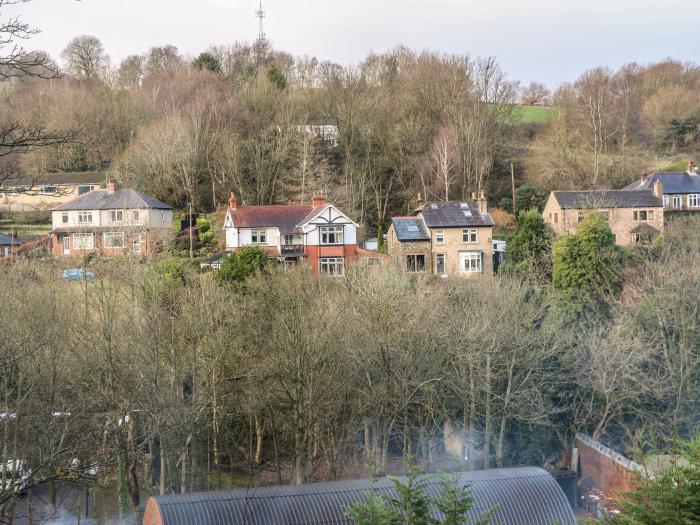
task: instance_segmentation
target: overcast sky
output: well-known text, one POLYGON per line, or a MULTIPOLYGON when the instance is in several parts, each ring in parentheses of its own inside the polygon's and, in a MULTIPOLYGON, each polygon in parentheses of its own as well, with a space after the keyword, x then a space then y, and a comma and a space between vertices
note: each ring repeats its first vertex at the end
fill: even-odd
MULTIPOLYGON (((670 57, 696 61, 700 59, 700 0, 263 0, 266 34, 276 47, 297 55, 308 54, 346 64, 357 62, 371 50, 383 51, 402 43, 412 48, 483 56, 494 55, 512 78, 521 81, 540 80, 551 86, 574 79, 585 69, 600 65, 615 67, 631 61, 646 63, 670 57)), ((100 38, 115 64, 127 54, 142 53, 153 45, 173 43, 185 54, 194 55, 214 44, 256 39, 255 0, 32 0, 27 4, 6 8, 2 18, 19 11, 25 20, 43 31, 26 44, 28 49, 45 49, 56 59, 71 37, 90 33, 100 38)))

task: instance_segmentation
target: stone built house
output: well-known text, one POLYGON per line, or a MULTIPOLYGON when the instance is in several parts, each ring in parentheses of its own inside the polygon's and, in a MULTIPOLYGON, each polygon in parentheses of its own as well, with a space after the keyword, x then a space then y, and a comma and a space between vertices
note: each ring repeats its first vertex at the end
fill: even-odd
POLYGON ((120 188, 116 182, 111 180, 105 189, 95 189, 52 210, 52 252, 54 256, 78 256, 94 253, 105 255, 146 254, 152 251, 173 233, 173 211, 171 207, 154 198, 129 188, 120 188))
POLYGON ((394 217, 387 236, 388 249, 392 262, 408 273, 417 274, 433 274, 443 277, 451 276, 470 277, 481 275, 491 275, 493 271, 493 251, 492 232, 494 223, 487 210, 487 202, 482 191, 479 201, 465 202, 430 202, 418 207, 416 216, 406 217, 394 217))
POLYGON ((659 183, 661 188, 659 195, 662 195, 664 212, 700 212, 700 176, 692 161, 689 161, 688 172, 662 172, 652 174, 623 188, 625 191, 653 190, 659 183))
POLYGON ((105 173, 95 172, 80 172, 76 173, 57 173, 32 176, 12 176, 0 183, 0 211, 47 211, 57 206, 106 184, 107 177, 105 173))
MULTIPOLYGON (((239 206, 236 196, 232 192, 224 224, 226 239, 226 252, 238 251, 244 246, 255 245, 264 250, 270 258, 289 264, 305 261, 309 263, 313 273, 335 276, 343 276, 347 265, 357 257, 356 234, 358 225, 323 197, 314 196, 309 205, 283 205, 239 206)), ((219 261, 212 261, 212 267, 218 267, 219 261)))
POLYGON ((550 194, 542 214, 543 218, 552 228, 555 234, 575 234, 581 221, 591 212, 602 213, 607 219, 617 244, 623 246, 650 242, 663 233, 664 223, 664 211, 662 201, 659 197, 662 193, 661 183, 656 183, 654 192, 648 190, 582 191, 555 191, 550 194))

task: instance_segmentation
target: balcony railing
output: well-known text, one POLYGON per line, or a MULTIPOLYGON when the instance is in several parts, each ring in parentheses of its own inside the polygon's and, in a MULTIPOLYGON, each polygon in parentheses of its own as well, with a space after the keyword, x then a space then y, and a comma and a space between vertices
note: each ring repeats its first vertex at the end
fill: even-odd
POLYGON ((281 255, 286 256, 298 256, 304 254, 304 245, 300 244, 282 244, 280 248, 281 255))

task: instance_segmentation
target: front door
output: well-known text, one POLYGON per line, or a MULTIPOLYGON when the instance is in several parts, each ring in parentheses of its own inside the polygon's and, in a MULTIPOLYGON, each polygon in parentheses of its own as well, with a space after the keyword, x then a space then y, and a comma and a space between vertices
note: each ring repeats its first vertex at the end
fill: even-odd
POLYGON ((437 254, 436 257, 436 271, 438 275, 443 276, 445 275, 445 255, 443 254, 437 254))
POLYGON ((66 235, 62 237, 63 254, 66 255, 70 255, 70 235, 66 235))

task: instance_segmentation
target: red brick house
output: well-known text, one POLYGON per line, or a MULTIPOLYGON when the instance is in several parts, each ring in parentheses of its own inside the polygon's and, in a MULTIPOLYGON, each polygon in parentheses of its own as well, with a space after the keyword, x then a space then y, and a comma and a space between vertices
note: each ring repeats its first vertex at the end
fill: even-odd
POLYGON ((57 256, 81 256, 90 253, 99 253, 103 255, 147 254, 172 233, 173 208, 154 198, 129 188, 120 188, 115 181, 110 181, 106 189, 94 189, 52 210, 52 255, 57 256))

